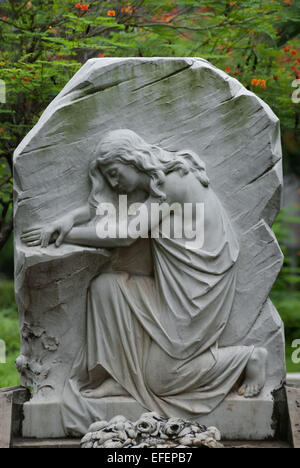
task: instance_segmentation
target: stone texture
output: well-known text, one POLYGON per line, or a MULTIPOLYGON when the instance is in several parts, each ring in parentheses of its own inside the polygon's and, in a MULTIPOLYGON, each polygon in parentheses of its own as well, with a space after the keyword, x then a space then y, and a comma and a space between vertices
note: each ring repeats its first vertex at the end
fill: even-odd
POLYGON ((23 407, 24 403, 30 399, 30 392, 26 389, 22 387, 12 387, 8 388, 1 388, 0 391, 0 448, 10 448, 14 437, 20 437, 22 432, 23 407))
MULTIPOLYGON (((44 425, 41 433, 36 427, 39 423, 39 408, 48 402, 59 406, 62 389, 76 353, 84 340, 86 291, 91 280, 109 264, 111 254, 107 251, 67 246, 59 248, 30 249, 21 244, 19 237, 23 229, 49 222, 83 204, 89 195, 88 166, 93 157, 93 151, 101 136, 108 130, 129 127, 148 141, 169 150, 189 148, 198 153, 206 163, 211 183, 230 217, 240 240, 241 252, 237 292, 231 318, 220 345, 251 344, 267 347, 269 351, 268 378, 265 391, 259 399, 250 403, 237 397, 236 414, 240 421, 252 421, 243 435, 238 421, 234 427, 225 423, 225 437, 265 438, 272 436, 271 420, 273 403, 271 392, 282 385, 285 375, 283 327, 277 312, 267 297, 282 265, 282 255, 271 228, 280 206, 282 178, 281 173, 280 123, 268 106, 238 82, 202 59, 121 59, 93 59, 87 62, 49 106, 38 123, 16 150, 14 159, 15 187, 16 294, 19 308, 22 338, 21 356, 18 361, 23 385, 34 386, 34 395, 26 410, 31 416, 25 419, 25 432, 28 436, 47 437, 60 437, 59 420, 49 435, 44 425), (260 411, 253 410, 260 401, 260 411)), ((122 266, 129 251, 124 248, 119 252, 119 262, 122 266)), ((141 260, 139 256, 139 265, 130 264, 131 271, 141 271, 141 260)), ((218 409, 223 418, 229 414, 225 407, 218 409)), ((113 261, 113 268, 118 269, 113 261)))
POLYGON ((300 389, 298 388, 287 387, 286 389, 288 405, 290 422, 290 427, 293 444, 294 448, 300 449, 300 389))
POLYGON ((92 424, 81 442, 81 448, 153 448, 165 448, 169 449, 188 448, 225 448, 221 443, 221 435, 218 429, 214 427, 207 427, 185 419, 172 417, 167 419, 161 417, 158 413, 153 412, 143 413, 137 421, 131 421, 120 415, 116 416, 109 421, 99 421, 92 424))
POLYGON ((287 374, 287 385, 293 387, 300 387, 300 373, 291 373, 287 374))

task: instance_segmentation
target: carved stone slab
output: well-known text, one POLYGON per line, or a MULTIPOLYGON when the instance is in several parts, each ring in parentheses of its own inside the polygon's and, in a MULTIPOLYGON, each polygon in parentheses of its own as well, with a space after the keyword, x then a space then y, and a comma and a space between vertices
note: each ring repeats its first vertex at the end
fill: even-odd
POLYGON ((296 388, 290 387, 286 387, 286 391, 287 395, 291 431, 293 444, 294 448, 300 448, 300 389, 295 387, 296 388))
POLYGON ((0 389, 0 448, 11 448, 12 438, 21 435, 22 430, 23 404, 30 399, 30 394, 27 389, 20 387, 12 387, 8 388, 4 388, 0 389))
MULTIPOLYGON (((23 229, 49 222, 77 207, 87 200, 89 192, 88 167, 99 139, 107 131, 119 128, 130 128, 149 142, 170 150, 189 148, 199 154, 205 162, 212 185, 230 217, 238 236, 241 248, 237 291, 230 321, 219 345, 253 344, 267 347, 269 354, 267 382, 264 397, 267 402, 266 416, 268 431, 259 438, 269 437, 274 433, 270 419, 273 390, 280 387, 285 378, 283 323, 268 296, 282 265, 282 254, 271 228, 280 207, 282 180, 280 130, 279 121, 268 106, 234 79, 202 59, 184 58, 116 58, 89 60, 48 107, 38 123, 16 150, 14 159, 15 189, 16 292, 20 315, 22 342, 21 356, 18 362, 23 384, 35 387, 33 399, 29 404, 28 415, 48 403, 59 405, 61 393, 75 355, 84 339, 85 309, 86 292, 90 281, 109 263, 110 255, 108 251, 65 246, 59 249, 29 249, 20 243, 19 237, 23 229)), ((133 256, 124 250, 119 255, 120 266, 133 256)), ((130 263, 130 270, 142 272, 141 255, 137 255, 140 264, 130 263)), ((36 432, 28 424, 26 431, 27 437, 36 432)), ((57 428, 56 438, 61 436, 61 429, 57 428)), ((114 256, 113 268, 119 269, 114 256)), ((146 259, 147 271, 151 270, 146 259)), ((231 431, 238 433, 238 426, 231 431)), ((46 432, 40 437, 48 437, 46 432)))

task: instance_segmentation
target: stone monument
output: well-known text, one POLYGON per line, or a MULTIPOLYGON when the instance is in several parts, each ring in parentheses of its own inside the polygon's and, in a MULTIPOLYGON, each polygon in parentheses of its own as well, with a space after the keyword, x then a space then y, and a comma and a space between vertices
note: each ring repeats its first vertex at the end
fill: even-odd
MULTIPOLYGON (((268 296, 282 265, 282 254, 271 228, 280 208, 282 181, 280 130, 279 121, 267 105, 237 81, 204 60, 191 58, 116 58, 90 60, 79 71, 46 110, 37 124, 18 147, 14 157, 15 185, 15 272, 16 294, 20 315, 22 346, 17 365, 24 386, 33 388, 31 400, 24 405, 23 435, 29 437, 62 437, 83 435, 94 421, 108 420, 118 415, 135 421, 146 411, 155 411, 163 417, 183 417, 208 426, 217 426, 226 439, 261 439, 273 437, 277 431, 276 391, 281 389, 285 378, 284 337, 282 322, 268 296), (203 206, 203 240, 196 247, 186 243, 188 236, 163 235, 162 218, 144 220, 142 213, 156 204, 196 205, 199 201, 203 206), (115 206, 119 230, 124 209, 119 201, 128 196, 128 207, 139 206, 139 235, 102 236, 103 206, 115 206), (147 235, 153 228, 157 236, 147 235)), ((191 230, 197 220, 194 214, 190 214, 191 230)), ((175 212, 170 217, 173 226, 177 218, 175 212)))

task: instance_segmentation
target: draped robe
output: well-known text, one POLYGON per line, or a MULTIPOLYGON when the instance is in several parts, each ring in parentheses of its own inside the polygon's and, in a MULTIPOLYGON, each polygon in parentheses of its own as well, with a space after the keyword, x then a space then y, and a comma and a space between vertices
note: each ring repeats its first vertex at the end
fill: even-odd
POLYGON ((219 348, 218 341, 229 319, 235 293, 239 247, 237 239, 225 210, 216 197, 217 212, 212 214, 221 221, 217 230, 211 222, 206 226, 204 247, 194 250, 186 248, 186 239, 166 238, 161 236, 151 239, 154 277, 131 275, 126 272, 104 273, 95 278, 90 286, 87 301, 87 342, 76 357, 64 391, 62 413, 65 428, 67 432, 84 434, 93 421, 107 418, 106 406, 91 392, 85 392, 90 388, 97 388, 97 369, 104 369, 125 391, 132 398, 146 410, 155 411, 166 417, 177 416, 192 419, 211 412, 222 402, 241 376, 254 348, 242 346, 219 348))

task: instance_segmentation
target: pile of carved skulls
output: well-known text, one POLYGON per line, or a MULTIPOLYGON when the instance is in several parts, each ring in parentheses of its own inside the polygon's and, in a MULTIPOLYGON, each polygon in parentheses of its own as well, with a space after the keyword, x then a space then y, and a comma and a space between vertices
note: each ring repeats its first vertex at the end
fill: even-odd
POLYGON ((97 422, 91 425, 88 432, 81 441, 81 448, 188 448, 192 447, 213 448, 224 448, 220 442, 221 436, 219 430, 214 427, 207 428, 196 423, 189 421, 177 418, 164 419, 154 412, 143 414, 138 421, 134 422, 128 420, 123 416, 116 416, 108 422, 104 421, 97 422))

